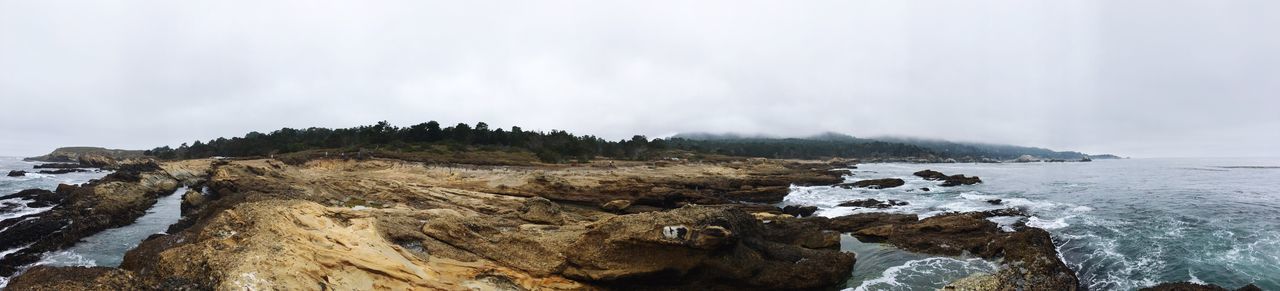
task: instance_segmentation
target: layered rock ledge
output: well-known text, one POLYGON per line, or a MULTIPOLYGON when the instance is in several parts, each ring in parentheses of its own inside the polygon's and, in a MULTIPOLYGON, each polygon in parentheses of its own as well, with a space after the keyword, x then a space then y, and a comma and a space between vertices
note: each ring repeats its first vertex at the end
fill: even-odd
MULTIPOLYGON (((839 285, 849 278, 856 255, 838 250, 838 232, 821 229, 788 229, 757 218, 754 213, 782 214, 779 208, 742 202, 781 200, 792 183, 838 184, 841 173, 826 164, 764 160, 748 160, 709 164, 600 163, 577 166, 514 167, 436 166, 392 160, 313 160, 294 166, 271 160, 221 161, 181 161, 204 164, 206 168, 165 164, 164 171, 175 186, 182 179, 200 180, 210 191, 184 194, 182 219, 165 234, 153 236, 128 253, 119 268, 34 267, 12 281, 10 288, 21 290, 118 289, 122 290, 363 289, 768 289, 827 288, 839 285), (797 241, 796 237, 813 238, 811 242, 797 241)), ((144 180, 159 174, 142 171, 135 175, 144 180)))

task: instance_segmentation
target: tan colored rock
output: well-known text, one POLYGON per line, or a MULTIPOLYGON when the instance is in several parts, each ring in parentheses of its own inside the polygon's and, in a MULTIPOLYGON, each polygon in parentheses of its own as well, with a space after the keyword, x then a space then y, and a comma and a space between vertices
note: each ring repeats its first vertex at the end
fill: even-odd
POLYGON ((183 222, 128 253, 121 267, 101 274, 121 274, 122 289, 329 289, 458 290, 462 289, 543 290, 650 287, 654 284, 690 289, 760 288, 823 288, 841 284, 850 276, 855 255, 828 249, 813 249, 831 244, 832 232, 797 230, 797 235, 816 238, 815 242, 784 241, 765 234, 769 227, 748 213, 777 207, 693 206, 702 203, 732 203, 716 195, 752 188, 761 199, 771 199, 792 180, 824 181, 829 174, 815 174, 808 164, 763 160, 755 163, 675 164, 658 167, 624 161, 608 166, 589 165, 528 168, 425 166, 419 163, 374 159, 362 161, 316 160, 292 166, 268 160, 162 163, 165 172, 184 177, 163 181, 144 175, 134 176, 137 185, 171 185, 204 182, 214 194, 203 198, 183 222), (618 214, 605 212, 592 205, 615 200, 634 202, 618 214), (345 203, 361 200, 378 206, 354 211, 345 203), (670 193, 650 193, 655 186, 671 189, 670 193), (198 176, 202 171, 210 174, 202 182, 198 176))
POLYGON ((559 205, 547 199, 539 197, 536 197, 527 199, 522 206, 518 209, 520 218, 530 222, 545 224, 560 224, 564 222, 561 216, 561 209, 559 205))
POLYGON ((601 209, 610 212, 615 213, 619 213, 624 212, 627 208, 631 206, 632 202, 628 200, 612 200, 601 205, 601 209))

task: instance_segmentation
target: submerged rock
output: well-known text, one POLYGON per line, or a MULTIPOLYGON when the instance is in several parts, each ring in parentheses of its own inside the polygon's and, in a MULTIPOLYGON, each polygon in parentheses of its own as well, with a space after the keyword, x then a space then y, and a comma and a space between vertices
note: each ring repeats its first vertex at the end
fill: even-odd
POLYGON ((882 189, 898 187, 906 184, 905 181, 897 178, 885 178, 881 179, 862 180, 853 183, 841 184, 838 186, 847 187, 853 187, 877 189, 882 189))
POLYGON ((876 199, 860 199, 858 200, 846 201, 837 205, 843 207, 854 207, 875 208, 879 208, 881 209, 896 206, 908 205, 909 203, 905 201, 901 201, 892 199, 885 201, 880 201, 876 199))

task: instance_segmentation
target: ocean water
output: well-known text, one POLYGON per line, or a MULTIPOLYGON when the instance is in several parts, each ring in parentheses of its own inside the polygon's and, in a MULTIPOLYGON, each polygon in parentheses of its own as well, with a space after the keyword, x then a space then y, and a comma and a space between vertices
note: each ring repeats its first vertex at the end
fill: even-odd
MULTIPOLYGON (((1252 282, 1265 290, 1280 290, 1280 159, 1132 159, 1124 160, 1101 160, 1088 163, 964 164, 862 164, 848 180, 895 177, 908 181, 904 187, 878 190, 823 187, 794 187, 783 203, 820 206, 819 215, 832 217, 862 212, 890 212, 913 213, 926 217, 952 211, 971 211, 1017 207, 1032 213, 1026 224, 1050 231, 1063 260, 1077 272, 1083 286, 1091 290, 1132 290, 1164 282, 1187 281, 1216 284, 1233 289, 1252 282), (911 174, 927 168, 945 173, 981 176, 983 184, 945 188, 911 174), (839 202, 862 198, 907 200, 910 205, 886 209, 856 209, 836 206, 839 202), (1001 199, 1006 204, 997 206, 985 202, 990 199, 1001 199)), ((999 265, 971 257, 939 257, 906 252, 878 244, 861 243, 846 235, 842 248, 860 253, 849 288, 855 290, 932 290, 970 274, 990 272, 999 265)), ((1014 223, 1018 217, 992 218, 998 223, 1014 223)))
POLYGON ((181 218, 180 209, 182 195, 189 188, 181 187, 170 195, 162 197, 148 210, 144 216, 138 218, 133 224, 103 231, 85 238, 71 248, 62 251, 46 253, 38 265, 67 266, 93 266, 118 267, 122 261, 125 253, 139 245, 142 241, 153 234, 162 233, 181 218))
MULTIPOLYGON (((26 162, 17 157, 0 157, 0 196, 12 194, 25 189, 38 189, 55 190, 58 184, 81 184, 93 179, 100 178, 110 173, 110 171, 97 171, 61 174, 38 174, 34 166, 43 162, 26 162), (30 173, 21 177, 9 177, 5 174, 12 170, 22 170, 30 173)), ((20 199, 2 199, 0 203, 0 220, 4 220, 47 211, 54 207, 29 208, 24 205, 31 201, 20 199)), ((23 248, 0 249, 0 257, 16 252, 23 248)), ((7 284, 8 278, 0 277, 0 290, 7 284)))

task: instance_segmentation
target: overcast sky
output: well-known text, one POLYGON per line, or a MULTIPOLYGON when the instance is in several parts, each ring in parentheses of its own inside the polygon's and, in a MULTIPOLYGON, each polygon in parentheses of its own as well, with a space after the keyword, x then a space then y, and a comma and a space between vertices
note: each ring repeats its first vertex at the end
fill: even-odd
POLYGON ((38 155, 59 146, 86 145, 139 149, 289 127, 347 127, 385 120, 403 126, 435 119, 445 124, 487 122, 492 126, 566 130, 616 139, 636 134, 662 136, 680 132, 729 132, 800 136, 829 130, 860 136, 896 135, 1025 145, 1143 157, 1182 156, 1280 156, 1280 5, 1280 1, 674 1, 0 1, 0 155, 38 155))

